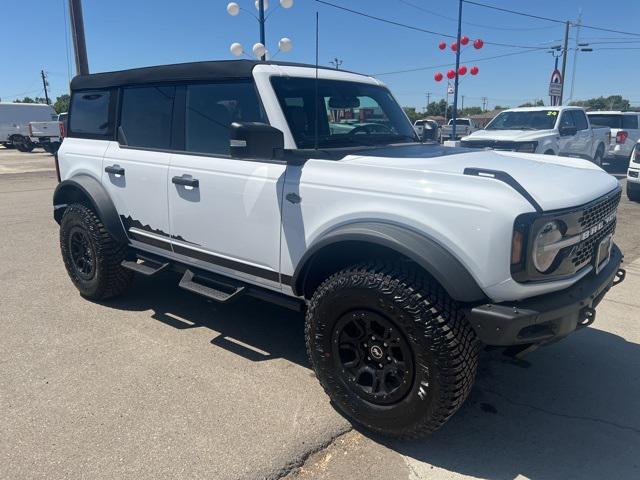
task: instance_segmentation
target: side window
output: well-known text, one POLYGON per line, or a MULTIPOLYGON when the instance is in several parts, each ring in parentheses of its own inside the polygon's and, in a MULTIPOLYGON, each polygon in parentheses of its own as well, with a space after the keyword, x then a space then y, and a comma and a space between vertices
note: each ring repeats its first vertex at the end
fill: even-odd
POLYGON ((106 136, 112 133, 111 125, 109 121, 110 91, 104 90, 102 91, 79 91, 73 93, 71 104, 70 129, 70 136, 106 136))
POLYGON ((169 149, 171 145, 171 130, 173 111, 173 105, 175 93, 175 87, 159 86, 131 87, 123 89, 120 123, 126 138, 128 146, 161 149, 169 149))
POLYGON ((571 127, 576 126, 575 122, 570 110, 567 110, 562 113, 559 125, 559 127, 571 127))
POLYGON ((638 129, 638 115, 623 115, 623 117, 622 128, 627 129, 638 129))
POLYGON ((584 130, 588 129, 588 124, 585 113, 583 111, 579 110, 572 110, 571 112, 573 116, 575 125, 576 126, 578 130, 584 130))
POLYGON ((242 82, 210 84, 195 84, 187 86, 186 97, 185 132, 185 151, 200 153, 230 155, 230 124, 234 122, 266 122, 266 117, 263 112, 253 82, 242 82))

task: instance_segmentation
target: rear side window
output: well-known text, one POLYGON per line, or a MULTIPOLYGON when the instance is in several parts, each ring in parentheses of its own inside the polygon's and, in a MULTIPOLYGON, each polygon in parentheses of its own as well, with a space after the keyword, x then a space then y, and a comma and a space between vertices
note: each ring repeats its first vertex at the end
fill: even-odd
POLYGON ((199 153, 229 155, 230 151, 230 125, 234 122, 267 122, 252 81, 241 82, 210 84, 196 84, 187 86, 186 95, 185 134, 185 150, 190 152, 199 153))
POLYGON ((623 128, 628 129, 638 129, 638 116, 636 115, 624 115, 623 118, 623 128))
POLYGON ((588 124, 585 113, 583 111, 579 110, 572 110, 571 112, 574 118, 574 122, 577 129, 580 130, 584 130, 588 129, 588 124))
POLYGON ((610 114, 594 114, 589 114, 589 119, 592 125, 598 127, 606 127, 618 129, 622 127, 622 115, 610 114))
POLYGON ((98 137, 107 136, 112 132, 109 116, 111 95, 110 91, 93 91, 77 92, 73 93, 71 104, 70 129, 70 133, 80 136, 98 137))
POLYGON ((151 86, 149 87, 131 87, 123 89, 120 118, 120 125, 125 135, 128 146, 159 149, 169 149, 171 145, 171 132, 175 87, 159 86, 151 86))

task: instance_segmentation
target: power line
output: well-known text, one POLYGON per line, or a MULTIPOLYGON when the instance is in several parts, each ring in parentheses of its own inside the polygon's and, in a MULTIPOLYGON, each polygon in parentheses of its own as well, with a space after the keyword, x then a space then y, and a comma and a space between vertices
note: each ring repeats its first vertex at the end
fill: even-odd
MULTIPOLYGON (((556 23, 566 23, 563 21, 548 17, 530 14, 523 12, 507 9, 470 0, 462 0, 464 3, 512 14, 556 23)), ((595 30, 634 36, 640 36, 640 33, 622 31, 582 24, 581 27, 595 30)))
MULTIPOLYGON (((324 0, 314 0, 318 3, 322 4, 357 15, 381 22, 408 29, 420 32, 452 39, 457 39, 457 37, 452 35, 425 29, 418 27, 386 19, 338 5, 329 2, 324 0)), ((522 48, 535 50, 538 49, 546 49, 547 47, 524 45, 517 45, 485 41, 484 44, 513 48, 522 48)))
MULTIPOLYGON (((539 27, 501 27, 494 25, 487 25, 463 21, 463 24, 480 28, 485 28, 493 30, 518 31, 525 30, 540 30, 554 28, 553 26, 539 27)), ((450 21, 457 22, 457 19, 427 9, 419 5, 413 3, 406 0, 398 0, 399 2, 412 7, 416 9, 440 18, 442 18, 450 21)))
POLYGON ((561 20, 535 15, 525 13, 503 8, 485 4, 469 0, 463 0, 463 2, 469 4, 481 7, 495 10, 522 16, 551 22, 555 23, 564 24, 565 22, 561 20))
MULTIPOLYGON (((378 76, 398 74, 405 73, 410 73, 414 72, 434 69, 448 67, 454 65, 454 63, 448 63, 444 64, 434 65, 409 69, 385 72, 380 73, 372 74, 372 76, 378 76)), ((534 52, 536 50, 529 50, 523 51, 512 52, 504 54, 488 57, 484 57, 476 59, 471 59, 466 62, 469 63, 476 63, 505 57, 534 52)))

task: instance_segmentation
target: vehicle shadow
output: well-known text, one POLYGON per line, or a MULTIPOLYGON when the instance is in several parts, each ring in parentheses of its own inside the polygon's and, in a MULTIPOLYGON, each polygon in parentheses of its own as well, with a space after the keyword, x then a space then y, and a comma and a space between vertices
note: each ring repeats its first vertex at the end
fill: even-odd
POLYGON ((402 454, 433 466, 476 478, 499 479, 571 479, 640 478, 640 370, 640 345, 628 342, 624 338, 593 328, 588 328, 575 334, 559 343, 539 350, 519 361, 505 357, 500 351, 484 352, 476 384, 467 403, 441 430, 422 440, 413 442, 383 441, 386 445, 402 454))
POLYGON ((212 344, 253 361, 261 361, 282 358, 303 366, 309 367, 305 350, 303 317, 300 313, 249 297, 243 297, 228 304, 220 304, 178 288, 180 276, 172 272, 163 272, 150 279, 137 275, 131 288, 126 295, 100 303, 106 307, 128 311, 151 311, 151 318, 179 330, 198 328, 207 328, 219 334, 211 340, 212 344))
MULTIPOLYGON (((405 456, 458 474, 498 480, 523 477, 540 480, 567 479, 640 478, 640 353, 640 345, 628 342, 622 337, 590 327, 578 332, 557 344, 539 349, 521 360, 511 359, 498 350, 483 352, 475 386, 466 404, 441 430, 421 440, 409 442, 383 439, 361 430, 365 435, 405 456)), ((247 297, 227 305, 214 303, 178 288, 176 274, 164 273, 152 279, 137 277, 128 295, 102 303, 109 308, 136 311, 151 311, 151 318, 177 329, 206 328, 218 333, 210 343, 253 361, 261 361, 282 358, 310 369, 304 347, 304 324, 302 314, 247 297)))

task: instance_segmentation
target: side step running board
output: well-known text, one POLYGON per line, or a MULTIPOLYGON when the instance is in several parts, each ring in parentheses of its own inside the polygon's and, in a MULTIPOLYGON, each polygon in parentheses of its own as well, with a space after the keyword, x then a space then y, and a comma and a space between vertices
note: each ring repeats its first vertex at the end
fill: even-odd
POLYGON ((121 266, 128 269, 141 274, 145 276, 152 276, 165 269, 169 266, 169 262, 160 262, 140 256, 138 257, 141 262, 135 261, 124 260, 121 264, 121 266))
POLYGON ((187 269, 184 274, 179 284, 181 288, 221 303, 225 303, 241 295, 245 290, 245 286, 240 283, 232 283, 228 281, 224 281, 207 276, 195 275, 192 271, 187 269))

